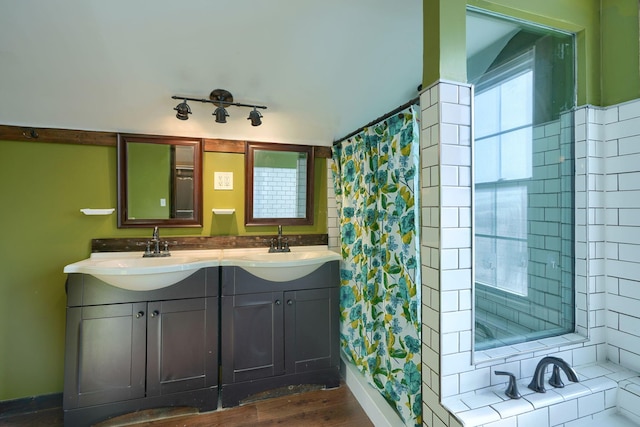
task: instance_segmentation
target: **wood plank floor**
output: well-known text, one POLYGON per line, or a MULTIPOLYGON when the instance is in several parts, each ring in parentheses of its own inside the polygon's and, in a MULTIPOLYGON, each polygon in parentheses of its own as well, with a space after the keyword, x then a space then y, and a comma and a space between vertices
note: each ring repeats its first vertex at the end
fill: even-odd
MULTIPOLYGON (((319 390, 256 401, 239 407, 219 409, 215 411, 199 414, 187 408, 180 408, 168 410, 154 410, 125 415, 99 424, 99 427, 141 426, 156 427, 218 427, 293 426, 316 427, 324 426, 339 427, 368 427, 373 425, 345 384, 338 388, 327 390, 319 390)), ((0 419, 0 426, 23 427, 35 427, 39 426, 62 427, 62 410, 53 410, 29 415, 19 415, 6 419, 0 419)))

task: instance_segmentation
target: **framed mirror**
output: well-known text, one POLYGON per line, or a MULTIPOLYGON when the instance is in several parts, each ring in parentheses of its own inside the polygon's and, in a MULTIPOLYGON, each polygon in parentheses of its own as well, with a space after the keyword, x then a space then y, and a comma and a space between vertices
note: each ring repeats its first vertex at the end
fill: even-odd
POLYGON ((313 225, 313 215, 314 153, 313 147, 309 146, 247 142, 245 153, 246 186, 245 191, 245 225, 313 225))
POLYGON ((118 228, 159 226, 182 227, 202 227, 202 140, 193 138, 157 137, 119 134, 117 141, 118 187, 118 228))

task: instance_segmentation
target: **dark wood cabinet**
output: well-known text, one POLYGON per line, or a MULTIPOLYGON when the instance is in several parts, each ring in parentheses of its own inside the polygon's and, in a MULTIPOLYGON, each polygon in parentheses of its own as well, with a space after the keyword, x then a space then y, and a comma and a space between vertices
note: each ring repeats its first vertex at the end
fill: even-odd
POLYGON ((74 366, 65 366, 66 374, 73 377, 74 382, 65 381, 66 389, 75 388, 74 393, 65 393, 65 408, 77 408, 145 397, 146 355, 146 304, 142 303, 81 307, 72 307, 67 309, 67 349, 70 345, 77 350, 71 353, 67 352, 67 361, 74 366))
POLYGON ((221 297, 223 326, 221 330, 221 391, 223 408, 238 405, 243 399, 260 392, 290 385, 313 384, 335 387, 339 385, 339 290, 338 261, 327 263, 309 275, 299 279, 285 282, 272 282, 256 277, 239 267, 223 267, 221 297))
POLYGON ((291 291, 285 293, 285 337, 286 371, 296 373, 312 372, 324 369, 329 369, 339 364, 338 336, 339 330, 338 286, 330 288, 291 291))
POLYGON ((66 339, 64 405, 65 426, 88 425, 121 414, 149 408, 167 406, 195 406, 202 410, 211 410, 217 408, 218 388, 219 273, 217 268, 207 268, 178 283, 160 290, 140 292, 124 290, 110 286, 89 275, 70 274, 67 284, 68 299, 66 339))
POLYGON ((223 383, 234 383, 272 377, 284 374, 284 338, 282 301, 283 297, 282 292, 265 292, 261 293, 232 296, 222 298, 222 317, 225 321, 221 335, 223 352, 227 357, 223 356, 222 379, 223 383))
POLYGON ((217 386, 218 359, 217 355, 218 323, 218 297, 150 302, 148 305, 147 334, 146 391, 147 396, 157 396, 217 386))
POLYGON ((236 406, 252 395, 284 387, 303 385, 319 385, 330 388, 339 386, 339 261, 329 261, 304 277, 282 282, 264 280, 239 267, 229 266, 204 268, 172 286, 151 291, 131 291, 111 286, 90 275, 77 273, 69 274, 67 280, 67 310, 65 372, 63 404, 65 426, 88 426, 122 414, 158 407, 189 406, 204 411, 217 409, 220 390, 222 407, 236 406))

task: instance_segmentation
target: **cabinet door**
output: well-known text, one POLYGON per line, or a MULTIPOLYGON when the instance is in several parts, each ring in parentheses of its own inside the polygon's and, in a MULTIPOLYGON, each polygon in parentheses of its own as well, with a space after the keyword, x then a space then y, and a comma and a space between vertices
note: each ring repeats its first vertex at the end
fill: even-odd
POLYGON ((144 397, 145 393, 146 317, 146 303, 135 303, 71 308, 67 309, 67 354, 65 362, 65 409, 89 406, 144 397))
POLYGON ((217 298, 190 299, 150 302, 148 306, 149 315, 147 321, 148 328, 147 383, 147 396, 155 396, 190 390, 200 389, 217 385, 218 356, 217 343, 218 315, 217 298))
POLYGON ((222 384, 228 384, 280 375, 284 374, 283 311, 283 292, 267 292, 263 293, 222 297, 222 317, 225 322, 221 330, 222 342, 222 384))
POLYGON ((284 296, 285 326, 285 343, 286 370, 288 374, 309 372, 339 366, 339 329, 338 288, 323 288, 319 289, 292 291, 285 292, 284 296))

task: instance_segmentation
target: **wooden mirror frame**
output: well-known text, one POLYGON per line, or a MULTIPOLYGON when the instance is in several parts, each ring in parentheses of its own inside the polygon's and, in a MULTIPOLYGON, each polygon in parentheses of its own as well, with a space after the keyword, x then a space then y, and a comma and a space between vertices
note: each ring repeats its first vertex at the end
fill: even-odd
MULTIPOLYGON (((193 138, 117 134, 117 150, 118 204, 117 208, 118 228, 151 227, 155 226, 176 227, 202 227, 203 208, 202 197, 202 160, 203 144, 202 139, 193 138), (127 143, 140 143, 163 144, 177 146, 194 146, 193 173, 193 218, 140 218, 132 219, 128 217, 128 197, 129 193, 127 172, 128 168, 127 143)), ((170 190, 174 194, 175 188, 170 190)))
POLYGON ((314 220, 314 161, 314 150, 312 146, 280 144, 255 142, 247 142, 245 149, 245 226, 270 225, 312 225, 314 220), (306 184, 306 208, 305 217, 295 218, 296 217, 278 218, 256 218, 254 215, 254 163, 256 150, 273 151, 285 152, 283 151, 306 153, 307 157, 306 184))

